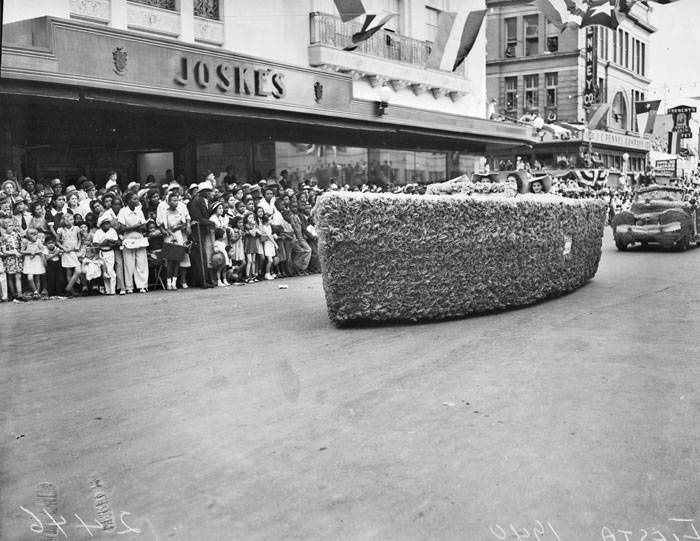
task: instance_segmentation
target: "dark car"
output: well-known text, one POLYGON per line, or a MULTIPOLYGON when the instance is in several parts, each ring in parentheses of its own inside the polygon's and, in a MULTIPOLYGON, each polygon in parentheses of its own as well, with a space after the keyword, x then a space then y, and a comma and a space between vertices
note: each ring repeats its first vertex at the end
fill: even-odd
POLYGON ((629 211, 619 212, 613 219, 613 229, 615 242, 618 249, 624 251, 630 245, 636 243, 648 244, 655 243, 667 248, 687 249, 692 242, 698 242, 698 215, 696 201, 688 198, 688 194, 684 188, 672 186, 652 185, 638 190, 629 211))

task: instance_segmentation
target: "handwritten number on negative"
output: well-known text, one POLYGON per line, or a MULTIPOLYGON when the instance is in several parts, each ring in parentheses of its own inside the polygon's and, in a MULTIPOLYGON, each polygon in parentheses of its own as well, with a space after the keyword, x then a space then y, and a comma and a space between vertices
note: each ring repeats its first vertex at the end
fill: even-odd
POLYGON ((122 531, 118 531, 115 533, 120 534, 124 534, 133 532, 134 533, 140 534, 141 530, 137 528, 134 528, 130 527, 125 521, 123 516, 128 515, 132 514, 126 511, 121 511, 120 514, 120 520, 122 524, 126 529, 122 531))
POLYGON ((30 525, 30 530, 34 533, 40 534, 44 532, 43 522, 32 512, 20 505, 20 509, 21 509, 31 517, 35 522, 30 525))
POLYGON ((74 513, 74 515, 78 521, 80 521, 82 527, 89 533, 90 537, 93 537, 92 529, 98 530, 102 530, 104 529, 102 524, 100 524, 96 519, 94 525, 89 525, 85 523, 81 517, 74 513))
POLYGON ((60 522, 56 522, 56 520, 44 507, 43 511, 50 520, 50 525, 55 525, 58 531, 60 531, 67 540, 67 536, 66 532, 61 527, 67 523, 66 519, 62 516, 60 516, 60 522))

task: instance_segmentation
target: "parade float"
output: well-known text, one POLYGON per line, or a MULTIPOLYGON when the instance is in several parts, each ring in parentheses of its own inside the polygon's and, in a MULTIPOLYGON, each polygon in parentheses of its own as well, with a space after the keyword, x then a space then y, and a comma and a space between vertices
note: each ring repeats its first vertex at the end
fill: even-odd
MULTIPOLYGON (((315 211, 325 294, 330 319, 337 324, 366 320, 425 320, 451 318, 533 303, 580 287, 595 275, 601 255, 602 238, 607 208, 604 202, 594 199, 568 199, 545 193, 527 193, 532 183, 514 175, 502 182, 477 176, 472 178, 463 177, 428 187, 426 195, 378 194, 351 192, 329 192, 319 198, 315 211)), ((538 181, 546 186, 546 178, 538 181)))

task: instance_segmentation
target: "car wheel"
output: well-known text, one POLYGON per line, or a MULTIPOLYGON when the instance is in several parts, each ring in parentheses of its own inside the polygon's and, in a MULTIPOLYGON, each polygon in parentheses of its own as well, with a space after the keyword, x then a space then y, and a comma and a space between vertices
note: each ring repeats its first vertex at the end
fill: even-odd
POLYGON ((616 246, 619 251, 626 251, 628 244, 620 240, 615 240, 615 242, 616 246))
POLYGON ((689 248, 690 244, 690 240, 688 235, 684 235, 676 244, 676 247, 678 251, 685 251, 689 248))

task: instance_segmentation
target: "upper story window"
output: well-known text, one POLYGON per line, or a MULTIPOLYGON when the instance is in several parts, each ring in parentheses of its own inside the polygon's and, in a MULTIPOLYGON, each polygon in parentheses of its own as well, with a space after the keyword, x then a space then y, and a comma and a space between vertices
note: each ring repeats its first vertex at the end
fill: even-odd
POLYGON ((539 75, 535 74, 536 75, 528 75, 524 76, 525 104, 525 108, 526 112, 535 112, 539 107, 539 75))
POLYGON ((177 11, 176 0, 130 0, 136 3, 173 11, 177 11))
POLYGON ((547 20, 546 27, 546 46, 545 51, 551 53, 558 52, 559 48, 559 36, 560 32, 555 25, 548 21, 547 20))
POLYGON ((523 22, 524 32, 523 30, 525 45, 525 56, 531 56, 539 54, 539 15, 530 15, 523 17, 523 22))
POLYGON ((505 107, 507 111, 512 112, 517 111, 518 100, 517 99, 517 77, 505 77, 505 107))
POLYGON ((646 50, 645 43, 641 43, 641 75, 644 76, 646 75, 646 65, 645 67, 646 59, 646 50))
POLYGON ((401 0, 377 0, 378 7, 390 12, 399 14, 387 22, 383 28, 391 32, 400 32, 402 20, 402 4, 401 0))
POLYGON ((624 65, 625 69, 630 67, 629 63, 630 59, 629 48, 629 34, 628 32, 624 32, 624 65))
POLYGON ((545 107, 556 107, 558 102, 558 73, 553 72, 551 73, 545 73, 546 99, 545 107))
POLYGON ((434 43, 437 37, 438 29, 438 25, 440 10, 430 6, 426 5, 425 8, 425 18, 426 30, 425 39, 434 43))
POLYGON ((220 20, 219 0, 194 0, 194 15, 198 17, 215 20, 220 20))
POLYGON ((517 18, 506 18, 504 22, 505 22, 505 34, 506 38, 505 47, 505 57, 511 58, 516 56, 517 44, 517 18))

